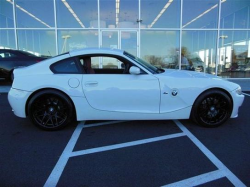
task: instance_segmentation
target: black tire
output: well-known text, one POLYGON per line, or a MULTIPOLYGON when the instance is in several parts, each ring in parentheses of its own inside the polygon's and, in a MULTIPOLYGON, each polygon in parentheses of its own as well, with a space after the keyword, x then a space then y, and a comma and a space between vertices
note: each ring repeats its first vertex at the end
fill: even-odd
POLYGON ((51 130, 49 131, 61 129, 66 126, 70 122, 74 115, 74 112, 73 105, 69 98, 62 93, 58 91, 54 90, 44 90, 35 94, 30 100, 28 104, 28 115, 32 122, 38 127, 45 130, 51 130))
POLYGON ((10 80, 11 84, 14 80, 14 75, 13 71, 15 70, 12 70, 9 74, 8 78, 7 78, 9 82, 10 80))
POLYGON ((213 90, 209 90, 201 94, 196 100, 192 108, 191 117, 197 124, 207 127, 216 127, 221 125, 231 116, 233 105, 231 100, 229 96, 224 92, 220 90, 215 89, 213 90))

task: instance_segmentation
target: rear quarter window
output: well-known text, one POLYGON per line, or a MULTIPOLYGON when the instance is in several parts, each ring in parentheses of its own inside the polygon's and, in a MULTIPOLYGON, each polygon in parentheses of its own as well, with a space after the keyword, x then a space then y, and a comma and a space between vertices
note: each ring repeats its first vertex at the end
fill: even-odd
POLYGON ((60 74, 80 74, 81 72, 79 67, 74 58, 67 58, 69 59, 65 59, 57 62, 51 65, 50 68, 53 73, 60 74))

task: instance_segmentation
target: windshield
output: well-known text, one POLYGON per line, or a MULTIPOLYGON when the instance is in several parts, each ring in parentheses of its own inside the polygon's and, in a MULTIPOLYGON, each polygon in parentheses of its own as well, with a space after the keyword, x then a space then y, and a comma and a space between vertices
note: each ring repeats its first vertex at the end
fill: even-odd
POLYGON ((125 51, 124 50, 124 55, 128 57, 134 61, 135 61, 143 67, 149 71, 154 74, 156 73, 160 73, 164 72, 164 70, 156 67, 145 61, 125 51))

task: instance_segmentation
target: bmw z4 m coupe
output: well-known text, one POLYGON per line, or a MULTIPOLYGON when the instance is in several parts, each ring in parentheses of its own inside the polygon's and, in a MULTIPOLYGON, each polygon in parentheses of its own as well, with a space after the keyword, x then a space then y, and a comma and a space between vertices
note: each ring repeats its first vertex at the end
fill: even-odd
POLYGON ((236 118, 238 115, 238 109, 243 104, 244 96, 241 92, 241 87, 234 83, 222 79, 216 76, 199 72, 180 70, 160 69, 125 51, 110 49, 90 48, 68 52, 27 67, 14 70, 14 74, 15 78, 11 89, 8 94, 8 100, 16 116, 24 118, 29 117, 34 124, 39 127, 46 130, 55 130, 66 126, 72 120, 157 120, 180 119, 192 119, 198 124, 208 127, 213 127, 221 125, 229 118, 236 118))

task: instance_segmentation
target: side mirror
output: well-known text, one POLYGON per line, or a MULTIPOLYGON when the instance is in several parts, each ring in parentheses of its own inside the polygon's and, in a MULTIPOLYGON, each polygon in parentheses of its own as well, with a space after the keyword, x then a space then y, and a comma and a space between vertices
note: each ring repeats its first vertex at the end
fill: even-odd
POLYGON ((138 67, 134 66, 132 66, 131 68, 130 66, 129 72, 130 74, 134 75, 138 75, 142 72, 141 71, 138 67))

